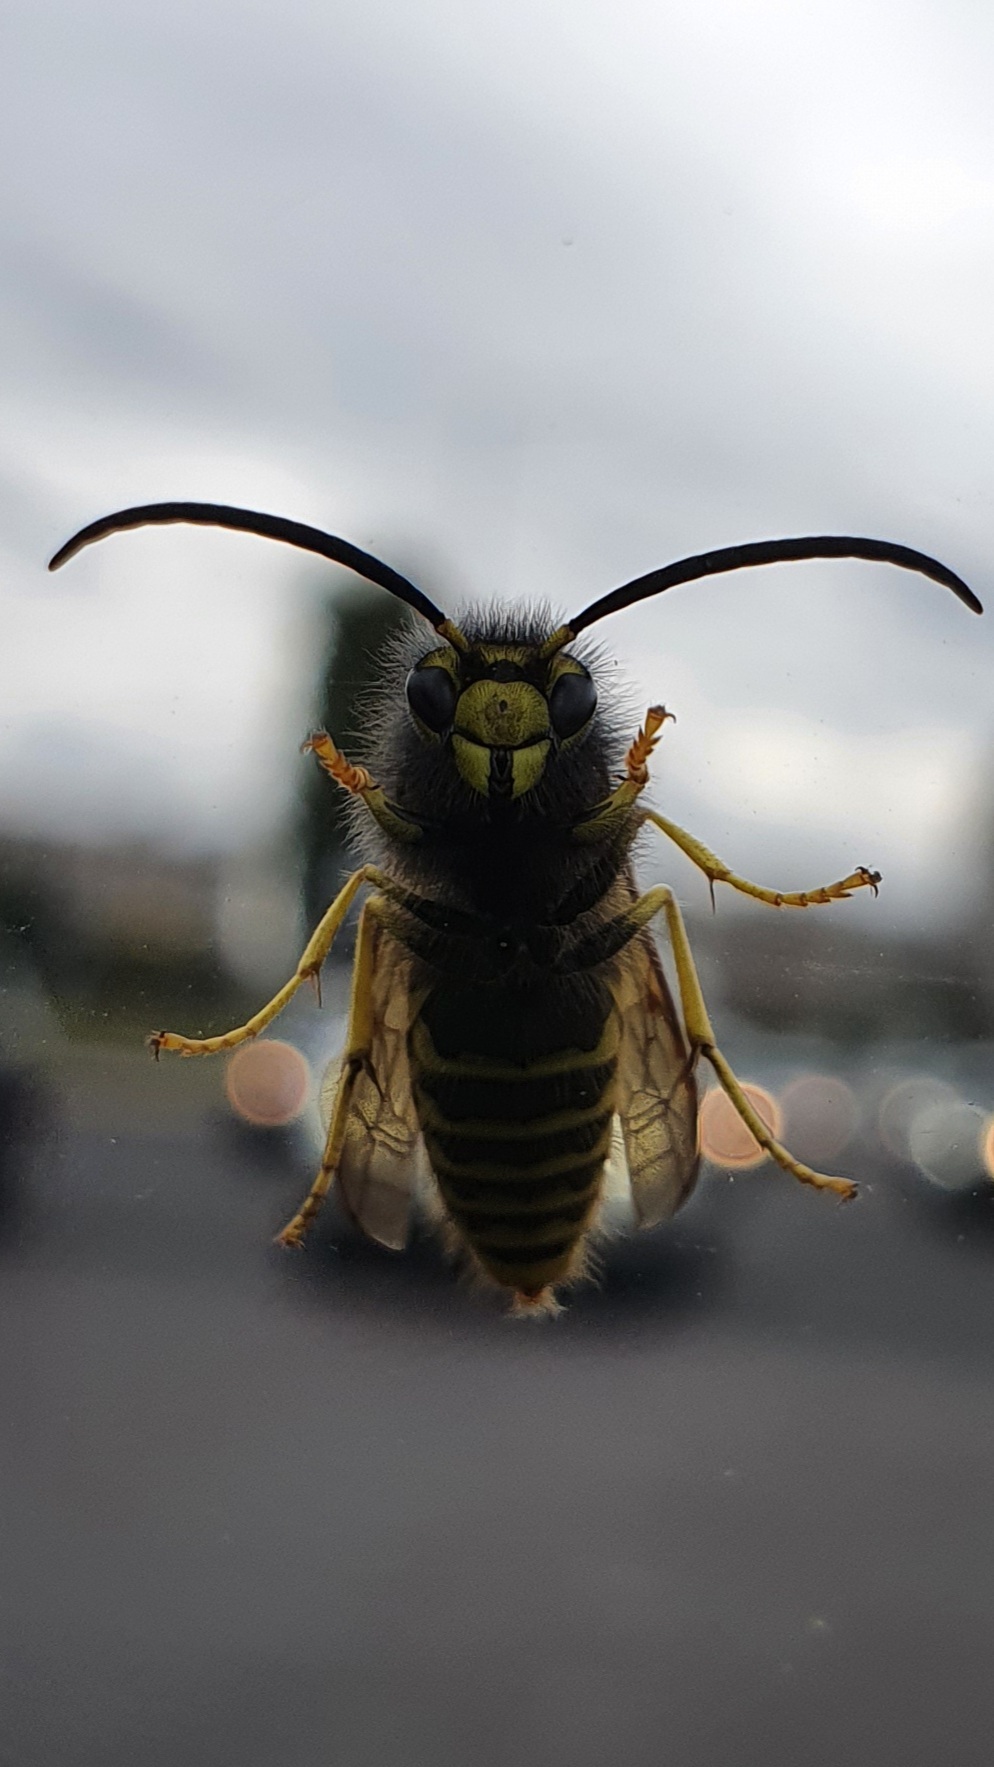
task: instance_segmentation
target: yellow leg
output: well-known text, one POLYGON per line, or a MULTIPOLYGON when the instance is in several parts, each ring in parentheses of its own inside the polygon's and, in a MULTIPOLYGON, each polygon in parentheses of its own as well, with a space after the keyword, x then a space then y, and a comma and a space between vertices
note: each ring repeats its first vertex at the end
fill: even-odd
POLYGON ((660 911, 664 912, 675 961, 684 1022, 692 1053, 704 1056, 712 1066, 724 1091, 760 1146, 786 1171, 803 1183, 834 1192, 846 1201, 857 1195, 857 1186, 850 1181, 818 1173, 795 1158, 775 1139, 752 1107, 737 1078, 716 1044, 680 909, 669 886, 659 886, 644 894, 625 915, 625 920, 644 927, 660 911))
POLYGON ((632 807, 647 784, 649 778, 648 763, 659 740, 659 735, 666 720, 675 721, 674 715, 661 706, 649 707, 644 723, 627 753, 625 761, 625 775, 621 783, 609 797, 596 805, 571 828, 570 833, 575 840, 582 842, 600 842, 610 837, 627 822, 632 807))
POLYGON ((348 1035, 332 1113, 320 1167, 309 1192, 299 1210, 276 1237, 276 1243, 288 1247, 299 1247, 330 1189, 344 1142, 349 1109, 356 1080, 368 1060, 372 1041, 372 984, 375 945, 371 936, 372 923, 382 905, 382 898, 373 897, 364 905, 360 919, 353 967, 348 1035))
POLYGON ((862 866, 840 881, 808 891, 787 893, 776 891, 754 884, 732 872, 728 866, 694 837, 656 811, 645 811, 642 821, 651 823, 669 837, 707 876, 712 894, 715 882, 722 882, 747 895, 776 907, 806 907, 849 897, 856 888, 869 887, 876 895, 881 878, 879 873, 862 866))
POLYGON ((256 1036, 277 1016, 305 981, 318 977, 322 965, 357 893, 364 884, 371 883, 380 888, 389 888, 391 880, 375 867, 367 865, 357 870, 347 881, 323 917, 308 943, 293 976, 262 1009, 245 1023, 221 1035, 204 1039, 191 1039, 166 1031, 155 1032, 148 1041, 157 1058, 161 1050, 180 1053, 183 1057, 212 1054, 231 1049, 256 1036))

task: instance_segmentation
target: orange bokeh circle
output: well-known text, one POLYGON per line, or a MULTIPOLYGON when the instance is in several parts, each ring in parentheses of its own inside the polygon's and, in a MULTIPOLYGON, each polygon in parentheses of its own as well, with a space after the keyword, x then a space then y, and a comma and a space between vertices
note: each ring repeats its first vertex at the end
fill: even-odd
MULTIPOLYGON (((768 1156, 759 1146, 725 1093, 719 1088, 712 1088, 703 1098, 700 1109, 700 1137, 702 1154, 713 1163, 732 1169, 747 1169, 761 1164, 768 1156)), ((775 1137, 780 1138, 781 1112, 776 1099, 769 1091, 753 1083, 742 1083, 742 1089, 756 1113, 775 1137)))
POLYGON ((225 1092, 232 1110, 244 1121, 258 1127, 276 1127, 288 1124, 301 1115, 307 1103, 311 1084, 310 1066, 304 1056, 293 1044, 275 1039, 265 1039, 244 1046, 235 1052, 228 1063, 225 1075, 225 1092))

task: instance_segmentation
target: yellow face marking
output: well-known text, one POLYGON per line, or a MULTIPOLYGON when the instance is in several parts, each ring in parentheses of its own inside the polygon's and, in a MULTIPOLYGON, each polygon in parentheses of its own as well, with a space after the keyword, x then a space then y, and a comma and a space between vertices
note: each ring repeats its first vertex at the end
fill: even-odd
POLYGON ((559 653, 551 664, 548 677, 550 690, 560 676, 566 674, 585 675, 587 671, 576 659, 565 653, 559 653))
POLYGON ((485 679, 474 683, 463 692, 457 704, 454 723, 459 734, 487 747, 516 749, 549 737, 549 716, 546 699, 536 688, 523 681, 497 681, 485 679))
POLYGON ((515 798, 534 788, 542 775, 551 744, 547 701, 542 693, 528 682, 485 679, 469 685, 460 696, 456 709, 452 745, 458 769, 470 787, 483 795, 493 795, 493 767, 495 750, 505 752, 510 773, 508 795, 515 798))
POLYGON ((473 789, 485 796, 506 796, 516 798, 533 789, 541 779, 551 746, 548 739, 516 749, 507 749, 499 745, 487 746, 453 733, 452 749, 460 774, 473 789), (510 774, 509 789, 494 790, 494 756, 506 758, 510 774))
POLYGON ((453 649, 463 654, 468 653, 470 646, 467 640, 458 627, 451 620, 445 619, 437 628, 439 635, 447 640, 453 649))
POLYGON ((543 774, 551 743, 547 740, 514 751, 512 755, 512 797, 517 797, 534 788, 543 774))
MULTIPOLYGON (((562 674, 587 674, 581 663, 564 652, 551 659, 547 681, 540 687, 525 678, 495 679, 489 674, 463 687, 457 700, 451 737, 452 752, 462 778, 478 794, 490 797, 518 798, 536 788, 544 773, 554 741, 550 720, 548 694, 562 674)), ((474 644, 470 669, 461 662, 451 642, 422 657, 417 670, 444 669, 458 689, 467 672, 475 673, 479 665, 503 674, 495 665, 508 664, 514 670, 527 671, 535 665, 536 652, 533 647, 506 643, 474 644)), ((439 741, 439 734, 422 726, 425 736, 439 741)))
POLYGON ((448 645, 444 645, 430 652, 420 659, 416 666, 420 668, 432 666, 442 667, 452 676, 454 680, 458 681, 458 663, 455 651, 448 645))
POLYGON ((478 743, 454 734, 452 738, 452 747, 457 766, 462 777, 473 789, 484 796, 489 795, 489 786, 491 754, 489 749, 478 743))
POLYGON ((487 665, 505 661, 524 667, 534 659, 534 653, 528 646, 510 643, 483 643, 474 647, 475 653, 487 665))
POLYGON ((537 653, 540 660, 546 660, 554 656, 563 649, 565 645, 571 642, 576 635, 574 631, 568 626, 564 626, 557 629, 539 648, 537 653))

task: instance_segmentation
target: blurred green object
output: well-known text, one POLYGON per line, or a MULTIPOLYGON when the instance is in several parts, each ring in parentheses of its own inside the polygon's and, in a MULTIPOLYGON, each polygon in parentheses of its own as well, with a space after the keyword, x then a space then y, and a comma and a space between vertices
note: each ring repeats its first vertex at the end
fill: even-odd
MULTIPOLYGON (((316 687, 312 728, 326 728, 347 754, 361 734, 361 710, 364 697, 381 676, 380 660, 385 647, 408 625, 405 613, 380 592, 356 585, 354 578, 343 576, 327 600, 320 675, 316 687)), ((347 801, 312 761, 305 771, 301 796, 300 837, 303 859, 302 896, 307 929, 317 923, 352 865, 346 845, 347 801)))

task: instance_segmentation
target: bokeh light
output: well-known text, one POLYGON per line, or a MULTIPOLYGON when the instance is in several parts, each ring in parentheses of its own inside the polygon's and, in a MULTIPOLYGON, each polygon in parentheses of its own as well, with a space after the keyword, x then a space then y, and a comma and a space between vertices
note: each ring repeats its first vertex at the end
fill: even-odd
POLYGON ((784 1125, 784 1138, 791 1151, 803 1160, 816 1163, 831 1161, 845 1148, 852 1138, 857 1124, 858 1108, 852 1088, 839 1077, 818 1072, 796 1076, 779 1095, 784 1125))
MULTIPOLYGON (((759 1146, 723 1090, 716 1087, 706 1093, 700 1106, 700 1136, 702 1154, 712 1162, 730 1169, 747 1169, 761 1164, 768 1156, 759 1146)), ((777 1101, 769 1091, 753 1083, 743 1083, 743 1090, 759 1117, 778 1139, 780 1134, 781 1112, 777 1101)))
POLYGON ((260 1127, 277 1127, 286 1125, 297 1119, 305 1109, 311 1089, 311 1071, 305 1056, 292 1044, 275 1038, 242 1046, 229 1060, 225 1076, 225 1090, 232 1111, 247 1123, 260 1127))
POLYGON ((924 1175, 941 1188, 951 1191, 969 1189, 986 1179, 984 1143, 989 1137, 987 1118, 977 1107, 959 1098, 936 1101, 917 1111, 910 1125, 908 1139, 911 1157, 924 1175))
POLYGON ((986 1172, 989 1178, 994 1179, 994 1115, 988 1119, 986 1128, 982 1138, 981 1152, 986 1172))
POLYGON ((880 1138, 887 1151, 900 1160, 913 1159, 910 1144, 910 1136, 913 1123, 920 1114, 934 1106, 955 1103, 958 1096, 954 1088, 947 1083, 929 1075, 906 1076, 898 1081, 886 1092, 879 1106, 877 1122, 880 1138))

